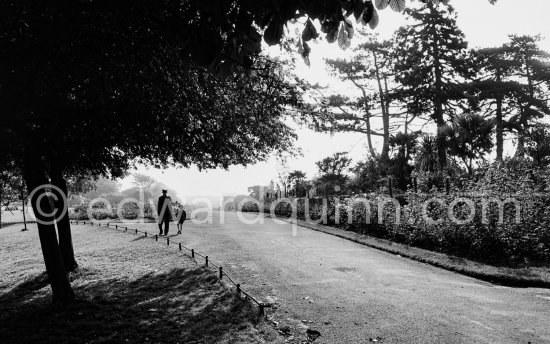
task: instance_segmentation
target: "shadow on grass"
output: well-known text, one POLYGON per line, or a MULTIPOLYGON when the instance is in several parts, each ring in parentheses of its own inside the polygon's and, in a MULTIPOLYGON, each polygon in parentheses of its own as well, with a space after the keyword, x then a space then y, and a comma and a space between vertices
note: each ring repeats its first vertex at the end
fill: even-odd
MULTIPOLYGON (((47 273, 43 271, 43 273, 28 279, 16 286, 7 293, 0 296, 0 309, 5 308, 2 306, 11 304, 20 300, 26 300, 30 298, 35 292, 49 285, 47 273)), ((0 314, 0 320, 2 317, 0 314)))
POLYGON ((98 280, 101 274, 86 269, 75 276, 74 288, 79 298, 74 304, 62 309, 56 309, 49 304, 49 293, 42 293, 40 297, 32 297, 37 289, 46 286, 47 281, 44 275, 40 275, 17 286, 9 292, 0 296, 0 337, 4 343, 210 343, 224 342, 232 337, 234 332, 249 328, 257 319, 249 304, 239 299, 221 287, 214 275, 202 268, 191 270, 176 269, 167 273, 149 274, 135 280, 118 279, 98 280))
POLYGON ((141 241, 139 240, 148 239, 143 235, 141 235, 132 240, 130 241, 132 242, 141 241))

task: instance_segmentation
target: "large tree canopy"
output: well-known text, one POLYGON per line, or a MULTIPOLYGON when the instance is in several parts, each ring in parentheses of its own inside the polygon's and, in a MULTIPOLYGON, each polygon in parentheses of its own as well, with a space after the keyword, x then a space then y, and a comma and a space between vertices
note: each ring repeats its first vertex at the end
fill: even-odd
POLYGON ((24 15, 14 15, 9 22, 3 22, 8 54, 4 55, 0 71, 2 91, 0 101, 9 114, 6 139, 29 140, 28 144, 54 152, 58 161, 72 161, 96 174, 107 172, 116 175, 127 169, 130 159, 138 157, 158 165, 166 165, 171 158, 184 165, 196 164, 204 168, 220 166, 225 167, 233 163, 249 163, 265 156, 265 151, 288 148, 289 131, 279 120, 285 106, 295 104, 297 98, 292 89, 281 80, 274 65, 258 57, 255 75, 249 78, 228 78, 223 81, 213 77, 202 68, 181 57, 181 49, 164 36, 162 30, 153 31, 143 16, 99 9, 83 10, 79 4, 71 10, 50 10, 45 6, 30 6, 18 8, 24 15), (279 132, 277 137, 270 138, 267 133, 279 132), (166 144, 175 148, 167 153, 166 144))
MULTIPOLYGON (((22 169, 29 191, 48 183, 55 185, 61 193, 68 194, 66 176, 77 174, 121 176, 134 162, 144 162, 160 167, 170 164, 196 165, 200 168, 227 167, 232 164, 249 164, 264 158, 271 152, 288 150, 292 146, 293 132, 284 122, 287 106, 297 106, 297 94, 292 86, 283 81, 276 64, 257 54, 253 73, 238 66, 227 73, 225 79, 219 79, 184 55, 185 46, 166 33, 167 25, 156 21, 160 10, 153 6, 140 8, 138 2, 114 9, 101 2, 87 4, 74 3, 58 6, 27 2, 3 3, 2 41, 4 49, 0 63, 0 102, 7 115, 0 130, 0 146, 11 149, 2 149, 0 158, 9 160, 22 169), (247 71, 248 78, 239 77, 247 71)), ((73 297, 64 270, 76 268, 68 219, 66 214, 57 219, 58 243, 52 218, 40 218, 39 231, 47 269, 51 280, 55 300, 66 301, 73 297)), ((41 194, 37 193, 31 200, 36 213, 41 194)), ((58 204, 58 216, 62 215, 67 204, 58 204)), ((49 204, 43 203, 43 209, 49 214, 49 204)))

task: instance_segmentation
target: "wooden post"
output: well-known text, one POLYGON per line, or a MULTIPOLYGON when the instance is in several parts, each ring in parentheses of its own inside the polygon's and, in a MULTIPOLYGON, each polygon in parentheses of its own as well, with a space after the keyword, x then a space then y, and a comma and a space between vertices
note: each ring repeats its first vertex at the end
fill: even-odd
POLYGON ((221 266, 219 268, 219 275, 220 281, 223 277, 223 270, 221 266))
POLYGON ((237 293, 239 297, 241 293, 241 289, 240 284, 238 284, 236 285, 237 289, 237 293))
POLYGON ((155 238, 155 240, 158 241, 158 236, 156 233, 155 238))
POLYGON ((265 306, 263 304, 259 304, 259 308, 260 316, 264 316, 265 314, 265 306))
POLYGON ((144 234, 146 239, 148 235, 146 231, 144 234))
POLYGON ((136 235, 138 233, 138 229, 136 227, 135 232, 136 235))
POLYGON ((167 244, 168 245, 169 245, 169 241, 170 242, 168 237, 166 238, 167 244))
POLYGON ((191 249, 192 258, 196 258, 195 257, 194 249, 191 249))
POLYGON ((179 250, 182 251, 182 245, 183 244, 179 243, 179 250))
POLYGON ((24 223, 24 227, 23 231, 27 231, 28 230, 26 221, 25 208, 25 203, 24 190, 22 186, 21 191, 22 207, 22 211, 24 223))
POLYGON ((205 264, 207 268, 209 264, 208 260, 208 256, 206 256, 205 259, 205 264))

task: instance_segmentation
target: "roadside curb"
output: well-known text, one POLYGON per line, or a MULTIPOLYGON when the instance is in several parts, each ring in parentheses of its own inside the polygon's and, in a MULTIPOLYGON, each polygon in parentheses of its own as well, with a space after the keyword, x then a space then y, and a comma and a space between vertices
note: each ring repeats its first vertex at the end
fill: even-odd
POLYGON ((537 276, 532 277, 528 276, 519 276, 515 274, 507 273, 505 271, 514 271, 519 274, 523 272, 530 273, 524 269, 502 268, 487 265, 462 258, 396 243, 387 240, 319 224, 312 224, 305 221, 285 218, 276 218, 299 226, 352 241, 372 248, 427 264, 481 280, 495 284, 512 287, 550 288, 550 280, 537 276))

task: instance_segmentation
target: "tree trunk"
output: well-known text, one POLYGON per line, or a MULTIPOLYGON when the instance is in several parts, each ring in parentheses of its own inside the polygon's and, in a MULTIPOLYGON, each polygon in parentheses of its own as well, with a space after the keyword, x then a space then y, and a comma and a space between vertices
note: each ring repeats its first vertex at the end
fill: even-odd
POLYGON ((372 137, 371 122, 370 123, 371 115, 370 110, 369 99, 366 90, 354 80, 351 78, 350 80, 355 86, 361 90, 363 97, 364 102, 365 118, 364 116, 366 127, 367 143, 369 152, 373 158, 376 156, 376 152, 374 149, 372 141, 372 137))
POLYGON ((496 102, 497 107, 496 112, 496 160, 502 162, 503 160, 503 135, 504 130, 503 127, 503 121, 502 106, 503 100, 501 96, 498 96, 496 102))
MULTIPOLYGON (((503 94, 497 94, 496 101, 496 157, 496 161, 503 162, 503 137, 504 133, 503 118, 503 94)), ((496 74, 496 80, 499 85, 503 84, 502 83, 502 71, 499 69, 497 69, 496 74)))
POLYGON ((74 253, 70 223, 68 211, 68 192, 66 182, 63 176, 61 169, 53 163, 51 171, 51 180, 52 184, 60 189, 63 194, 59 196, 58 192, 54 192, 58 198, 56 205, 57 214, 56 215, 60 249, 63 259, 67 271, 74 271, 78 266, 74 256, 74 253))
POLYGON ((24 226, 23 231, 27 231, 28 230, 27 225, 25 211, 25 200, 26 200, 23 187, 22 185, 21 189, 21 193, 22 209, 22 213, 24 222, 24 226))
POLYGON ((528 84, 528 90, 530 99, 525 106, 521 106, 521 111, 520 124, 521 132, 518 133, 518 142, 515 157, 520 158, 524 157, 525 153, 525 146, 526 136, 528 132, 529 128, 529 119, 526 110, 530 109, 532 105, 532 100, 535 96, 535 92, 532 75, 527 57, 524 57, 524 61, 523 61, 528 84))
POLYGON ((65 304, 74 301, 74 293, 70 285, 57 239, 51 205, 45 191, 42 187, 42 185, 48 184, 44 168, 40 162, 40 156, 31 152, 25 152, 23 174, 28 190, 31 195, 31 203, 37 222, 38 232, 47 273, 52 290, 52 299, 54 303, 65 304), (39 188, 38 191, 33 194, 33 190, 39 188))
POLYGON ((445 124, 442 115, 440 117, 436 117, 437 129, 438 129, 437 133, 436 143, 437 145, 438 161, 439 170, 443 170, 447 165, 447 138, 443 135, 442 130, 445 124))
POLYGON ((525 140, 528 128, 528 120, 524 109, 522 105, 521 109, 520 122, 520 129, 518 133, 518 138, 515 156, 517 158, 523 158, 525 154, 525 140))
POLYGON ((382 113, 383 131, 383 144, 382 148, 381 157, 383 161, 389 161, 389 116, 386 105, 386 98, 387 94, 385 94, 382 85, 381 77, 378 64, 377 54, 374 51, 372 52, 374 61, 375 71, 379 92, 380 105, 382 113))
POLYGON ((388 161, 389 161, 389 143, 390 139, 389 124, 389 116, 386 112, 382 117, 383 125, 383 146, 381 156, 383 160, 388 161))
POLYGON ((370 116, 370 111, 369 113, 367 109, 367 115, 366 113, 367 119, 366 117, 367 133, 367 143, 368 149, 370 153, 373 158, 376 156, 376 151, 375 151, 373 146, 371 133, 370 116))
MULTIPOLYGON (((384 100, 385 112, 383 115, 383 123, 384 129, 383 133, 384 137, 384 147, 388 152, 386 155, 389 160, 389 152, 390 130, 390 106, 391 101, 389 95, 387 76, 384 76, 384 100)), ((407 128, 405 128, 405 133, 407 132, 407 128)))
MULTIPOLYGON (((441 130, 445 126, 443 106, 443 73, 440 59, 439 40, 438 34, 434 29, 433 33, 433 45, 432 43, 434 66, 434 75, 435 79, 434 81, 435 91, 433 103, 434 107, 433 120, 436 122, 438 131, 437 136, 438 162, 440 170, 443 170, 447 165, 447 139, 441 134, 441 130)), ((429 7, 433 15, 436 11, 434 5, 429 1, 429 7)))
POLYGON ((368 149, 372 157, 376 157, 376 152, 374 149, 372 141, 372 132, 370 119, 371 119, 370 107, 368 101, 368 99, 365 92, 362 90, 363 91, 363 95, 365 102, 365 120, 367 132, 366 134, 367 136, 367 143, 368 149))

